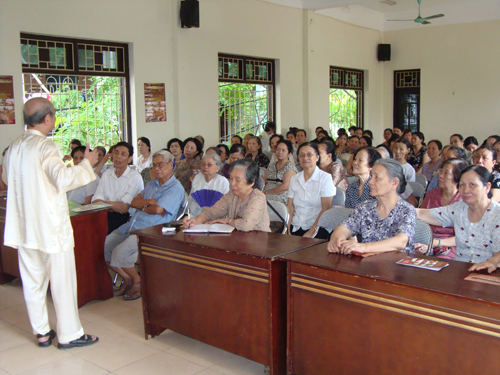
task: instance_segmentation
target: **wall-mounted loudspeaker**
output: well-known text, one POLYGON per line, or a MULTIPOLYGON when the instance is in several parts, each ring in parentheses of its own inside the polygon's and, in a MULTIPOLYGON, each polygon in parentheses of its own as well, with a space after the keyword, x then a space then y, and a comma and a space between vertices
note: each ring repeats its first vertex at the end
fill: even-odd
POLYGON ((180 10, 181 28, 189 28, 194 27, 199 28, 199 0, 182 0, 180 10))
POLYGON ((389 44, 378 44, 378 61, 390 61, 391 55, 391 45, 389 44))

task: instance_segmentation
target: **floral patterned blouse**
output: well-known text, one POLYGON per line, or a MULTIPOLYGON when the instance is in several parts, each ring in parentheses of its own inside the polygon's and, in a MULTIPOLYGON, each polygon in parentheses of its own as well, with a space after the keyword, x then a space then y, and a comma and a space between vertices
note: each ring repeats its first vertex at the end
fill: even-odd
MULTIPOLYGON (((258 153, 260 154, 257 154, 254 160, 260 166, 258 167, 267 168, 270 162, 268 157, 263 153, 258 153)), ((247 154, 245 158, 253 160, 252 158, 252 154, 247 154)))
POLYGON ((424 155, 425 155, 427 148, 423 145, 416 155, 412 147, 409 152, 408 157, 408 163, 412 166, 417 170, 422 164, 424 155))
POLYGON ((391 238, 400 233, 402 233, 408 236, 408 241, 404 251, 414 253, 416 220, 417 218, 415 208, 401 198, 398 198, 398 202, 386 218, 381 219, 377 211, 378 200, 369 200, 359 204, 342 224, 355 236, 361 237, 361 242, 366 243, 375 242, 391 238))
POLYGON ((345 192, 349 185, 347 178, 347 171, 343 165, 335 162, 331 162, 326 168, 322 170, 330 174, 332 177, 333 182, 336 187, 341 189, 345 192))
MULTIPOLYGON (((297 172, 297 170, 294 163, 288 162, 279 170, 276 169, 277 161, 271 164, 270 163, 268 170, 269 174, 264 190, 266 192, 271 190, 283 184, 283 178, 285 173, 290 170, 297 172)), ((267 199, 279 200, 286 204, 288 199, 288 189, 280 194, 266 194, 267 199)))
POLYGON ((196 157, 188 161, 186 159, 178 161, 174 170, 174 175, 179 181, 185 189, 186 194, 190 194, 192 182, 190 178, 194 175, 194 170, 198 170, 198 173, 201 173, 201 161, 199 157, 196 157))
POLYGON ((225 195, 213 206, 202 213, 208 221, 226 217, 237 218, 235 221, 235 229, 243 231, 250 231, 255 230, 260 231, 271 232, 270 227, 270 221, 267 209, 267 203, 265 195, 259 189, 253 189, 249 196, 245 201, 240 203, 238 197, 231 190, 225 195))
POLYGON ((445 227, 454 227, 457 248, 454 260, 472 263, 480 263, 485 261, 493 255, 498 249, 498 244, 500 244, 500 205, 494 201, 492 201, 480 221, 476 223, 469 222, 468 214, 468 205, 462 201, 450 205, 431 209, 430 211, 433 217, 441 223, 445 227))

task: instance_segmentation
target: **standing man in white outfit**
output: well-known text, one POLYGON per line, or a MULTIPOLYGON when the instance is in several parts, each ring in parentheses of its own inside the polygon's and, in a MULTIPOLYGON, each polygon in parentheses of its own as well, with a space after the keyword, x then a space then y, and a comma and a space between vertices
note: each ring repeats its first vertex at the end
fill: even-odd
POLYGON ((79 319, 77 301, 77 285, 74 252, 74 241, 67 203, 66 192, 92 182, 95 178, 92 166, 97 160, 97 151, 89 152, 88 144, 84 155, 84 159, 78 166, 66 167, 54 142, 46 137, 55 127, 55 109, 49 100, 42 98, 34 98, 27 101, 24 108, 24 117, 27 129, 23 135, 13 141, 5 157, 2 178, 8 185, 8 190, 4 245, 18 249, 19 265, 23 286, 23 291, 30 321, 40 347, 50 347, 56 334, 50 327, 46 300, 47 288, 50 281, 52 295, 57 317, 57 331, 59 335, 59 348, 63 349, 94 344, 99 340, 96 336, 85 335, 79 319))

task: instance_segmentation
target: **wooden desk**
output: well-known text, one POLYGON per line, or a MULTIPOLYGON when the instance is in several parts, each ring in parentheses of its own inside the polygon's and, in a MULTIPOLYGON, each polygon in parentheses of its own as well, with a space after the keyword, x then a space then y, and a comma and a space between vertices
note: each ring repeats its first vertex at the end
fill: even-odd
POLYGON ((244 233, 235 231, 231 235, 203 234, 185 234, 179 231, 170 235, 162 235, 160 225, 133 232, 139 235, 142 295, 146 339, 156 336, 168 329, 271 367, 271 374, 284 374, 286 365, 286 262, 278 261, 278 256, 321 243, 319 240, 261 232, 244 233))
POLYGON ((397 265, 396 261, 405 257, 406 253, 389 253, 367 258, 333 254, 327 254, 326 243, 283 256, 288 262, 288 368, 289 374, 441 374, 500 374, 500 287, 492 285, 462 280, 468 275, 469 264, 450 261, 450 266, 438 272, 397 265))
MULTIPOLYGON (((75 243, 75 259, 77 276, 78 292, 78 308, 93 300, 105 300, 113 297, 112 280, 104 261, 104 246, 107 230, 107 208, 98 210, 76 213, 70 211, 71 222, 73 227, 75 243)), ((4 239, 5 215, 6 202, 3 198, 0 202, 0 285, 8 282, 20 276, 19 269, 17 250, 3 245, 4 239)))

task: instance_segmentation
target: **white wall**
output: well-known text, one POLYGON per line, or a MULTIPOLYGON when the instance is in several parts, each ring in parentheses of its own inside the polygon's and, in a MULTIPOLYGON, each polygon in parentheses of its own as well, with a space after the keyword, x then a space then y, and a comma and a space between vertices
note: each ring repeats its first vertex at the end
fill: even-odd
POLYGON ((283 132, 292 126, 305 127, 310 133, 316 126, 328 124, 329 65, 365 70, 365 127, 374 131, 376 143, 381 142, 382 129, 392 125, 392 72, 397 69, 422 68, 422 129, 428 138, 437 137, 445 140, 452 131, 461 131, 464 136, 475 132, 480 138, 499 131, 497 126, 500 109, 498 105, 500 77, 498 66, 500 54, 497 38, 500 33, 500 21, 490 21, 453 26, 431 27, 383 33, 345 23, 317 13, 271 4, 257 0, 200 0, 200 29, 180 29, 178 18, 179 0, 150 0, 139 2, 132 0, 54 0, 42 2, 37 0, 1 1, 0 18, 0 75, 13 75, 15 80, 16 125, 0 125, 0 151, 22 132, 22 97, 20 47, 20 33, 24 32, 130 43, 132 110, 133 137, 142 136, 150 138, 154 150, 164 147, 169 138, 176 136, 182 138, 198 134, 205 136, 207 145, 215 144, 218 138, 217 89, 217 53, 221 52, 276 59, 279 67, 278 84, 277 123, 283 132), (143 88, 147 82, 166 82, 167 122, 145 124, 143 88), (392 62, 379 63, 376 59, 376 46, 383 41, 392 45, 392 62))
POLYGON ((449 143, 449 136, 453 133, 460 133, 465 137, 471 135, 476 136, 480 142, 490 134, 500 134, 500 46, 497 39, 500 34, 500 20, 454 25, 389 32, 384 33, 385 42, 391 44, 391 62, 384 62, 384 119, 387 124, 392 123, 393 92, 393 70, 412 69, 421 69, 421 130, 428 140, 436 138, 445 143, 449 143))

